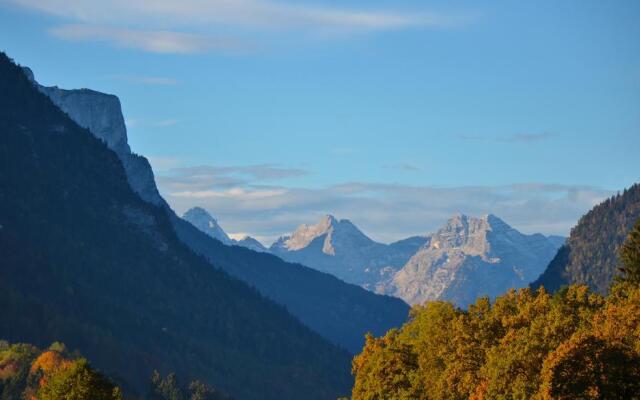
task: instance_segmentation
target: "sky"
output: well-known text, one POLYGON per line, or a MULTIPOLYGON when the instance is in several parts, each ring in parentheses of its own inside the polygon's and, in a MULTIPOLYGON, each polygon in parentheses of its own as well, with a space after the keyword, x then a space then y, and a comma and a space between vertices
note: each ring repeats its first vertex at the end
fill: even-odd
POLYGON ((507 1, 489 2, 370 1, 158 0, 153 2, 57 0, 0 0, 0 48, 21 64, 31 67, 39 83, 67 88, 85 87, 119 95, 133 151, 149 158, 162 194, 178 213, 199 205, 212 212, 226 231, 236 237, 249 234, 268 245, 279 236, 328 214, 349 219, 375 240, 386 242, 434 231, 452 214, 495 214, 522 232, 567 235, 580 216, 600 201, 640 180, 640 1, 507 1))

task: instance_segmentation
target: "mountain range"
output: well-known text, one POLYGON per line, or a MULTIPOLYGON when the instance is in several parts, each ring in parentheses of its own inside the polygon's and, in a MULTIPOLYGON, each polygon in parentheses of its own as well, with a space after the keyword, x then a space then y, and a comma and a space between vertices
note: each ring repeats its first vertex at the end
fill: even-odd
POLYGON ((334 275, 347 282, 359 285, 370 290, 375 291, 380 282, 390 277, 393 272, 404 264, 429 238, 415 237, 387 245, 373 241, 355 226, 351 221, 344 219, 339 220, 331 215, 326 215, 315 225, 301 225, 292 235, 281 237, 268 249, 274 254, 286 260, 303 264, 334 275))
MULTIPOLYGON (((367 236, 349 220, 336 218, 331 215, 325 215, 315 224, 303 224, 290 235, 284 236, 271 245, 268 251, 288 261, 302 264, 333 275, 347 282, 359 285, 374 292, 398 297, 411 304, 418 304, 428 300, 448 300, 465 307, 479 296, 495 297, 510 288, 526 286, 542 273, 565 239, 559 236, 545 236, 541 234, 526 235, 519 232, 494 215, 487 215, 481 218, 458 215, 451 218, 435 233, 422 236, 415 236, 389 244, 378 243, 367 236)), ((201 208, 194 208, 185 213, 184 217, 204 232, 226 244, 236 244, 228 237, 210 214, 201 208)))
POLYGON ((128 144, 126 128, 118 97, 87 89, 69 90, 39 85, 30 69, 23 67, 23 72, 38 90, 46 95, 74 121, 112 149, 120 160, 130 187, 146 202, 161 209, 168 217, 179 240, 192 251, 204 257, 215 267, 221 269, 258 290, 261 294, 283 306, 303 323, 334 343, 354 353, 360 350, 364 342, 364 333, 381 334, 393 327, 401 325, 405 321, 409 308, 405 303, 395 298, 377 295, 313 269, 285 262, 280 258, 241 247, 260 247, 250 238, 244 241, 235 242, 223 235, 236 246, 224 245, 219 237, 214 240, 215 220, 203 221, 205 232, 176 215, 157 190, 152 169, 146 158, 132 152, 128 144))
POLYGON ((479 296, 495 297, 511 287, 523 287, 539 276, 565 239, 555 236, 546 237, 540 234, 526 235, 519 232, 494 215, 477 218, 462 215, 454 216, 434 234, 412 237, 386 245, 373 241, 348 220, 338 220, 331 215, 323 217, 316 225, 302 225, 291 235, 282 237, 269 248, 272 252, 286 260, 298 262, 335 275, 348 282, 357 284, 377 293, 386 294, 401 298, 410 304, 418 304, 428 300, 449 300, 464 307, 479 296))
POLYGON ((540 275, 554 255, 564 239, 559 237, 547 237, 541 234, 525 235, 516 230, 494 215, 487 215, 481 218, 475 218, 464 215, 458 215, 448 220, 446 224, 430 237, 430 241, 421 248, 386 284, 384 292, 402 298, 410 304, 422 303, 427 300, 447 300, 464 307, 471 303, 479 296, 488 296, 493 298, 505 292, 510 288, 524 287, 540 275))
POLYGON ((183 214, 182 218, 212 238, 217 240, 226 245, 234 245, 244 247, 259 252, 264 252, 268 251, 259 241, 249 236, 244 237, 243 239, 237 240, 229 237, 214 217, 201 207, 193 207, 183 214))
POLYGON ((174 371, 185 380, 201 379, 241 399, 265 399, 334 398, 347 392, 350 385, 349 368, 350 354, 317 334, 287 311, 238 279, 232 277, 189 249, 177 236, 170 217, 164 209, 146 201, 134 191, 122 160, 106 143, 75 122, 40 91, 6 55, 0 54, 0 229, 0 336, 13 342, 30 342, 42 347, 59 340, 90 358, 97 368, 118 381, 126 380, 139 395, 145 395, 153 371, 174 371))

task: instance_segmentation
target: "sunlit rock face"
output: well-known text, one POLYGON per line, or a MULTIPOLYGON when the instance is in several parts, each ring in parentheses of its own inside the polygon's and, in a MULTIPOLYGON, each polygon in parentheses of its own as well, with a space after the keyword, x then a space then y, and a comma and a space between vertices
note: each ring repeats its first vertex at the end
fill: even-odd
POLYGON ((348 220, 339 220, 328 214, 315 224, 301 226, 289 236, 282 237, 271 246, 270 251, 288 261, 297 262, 334 275, 347 282, 357 284, 377 293, 399 297, 411 304, 421 303, 427 300, 449 300, 461 306, 466 306, 480 295, 494 297, 513 287, 517 288, 525 286, 540 274, 564 241, 558 237, 546 237, 540 234, 526 235, 519 232, 494 215, 477 218, 460 215, 450 218, 445 225, 434 234, 409 238, 387 245, 373 241, 348 220))
POLYGON ((209 236, 227 245, 234 245, 243 247, 260 252, 268 252, 268 250, 257 240, 249 236, 244 237, 243 239, 237 240, 229 237, 227 234, 212 215, 204 209, 200 207, 194 207, 187 211, 182 218, 190 223, 209 236))
POLYGON ((152 169, 147 159, 132 152, 128 144, 127 131, 118 96, 103 93, 88 89, 67 90, 56 87, 48 87, 38 84, 31 70, 25 67, 24 71, 28 78, 63 111, 80 126, 86 128, 96 137, 100 139, 112 150, 116 153, 122 162, 131 188, 136 192, 146 201, 156 205, 166 206, 157 189, 152 169))
POLYGON ((225 231, 221 228, 216 219, 211 216, 207 211, 199 207, 194 207, 185 213, 182 218, 189 222, 197 228, 211 237, 220 241, 225 244, 231 244, 232 240, 228 236, 225 231))
POLYGON ((562 242, 556 237, 546 237, 540 234, 526 235, 517 231, 496 216, 490 215, 480 218, 458 215, 448 220, 444 226, 431 236, 430 242, 422 247, 384 286, 384 292, 401 298, 411 304, 421 303, 428 300, 449 300, 461 306, 466 306, 480 296, 494 297, 511 288, 523 287, 538 277, 555 254, 562 242))
POLYGON ((334 275, 347 282, 357 284, 373 291, 378 291, 379 284, 394 274, 428 239, 421 237, 415 237, 389 245, 375 242, 358 229, 351 221, 344 219, 339 220, 331 215, 326 215, 315 224, 309 225, 303 224, 290 235, 282 237, 270 247, 270 251, 288 261, 296 262, 334 275))

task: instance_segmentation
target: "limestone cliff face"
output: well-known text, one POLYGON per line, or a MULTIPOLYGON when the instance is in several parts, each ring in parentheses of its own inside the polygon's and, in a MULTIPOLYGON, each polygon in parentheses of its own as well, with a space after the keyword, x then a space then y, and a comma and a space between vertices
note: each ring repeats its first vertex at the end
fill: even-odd
POLYGON ((33 72, 28 68, 24 68, 25 73, 38 88, 51 99, 53 103, 66 113, 79 125, 89 130, 93 135, 106 143, 108 147, 116 153, 122 161, 130 186, 146 201, 156 205, 166 206, 155 185, 154 173, 147 159, 132 152, 128 144, 127 132, 120 102, 117 96, 103 93, 88 89, 67 90, 56 87, 48 87, 38 84, 34 77, 33 72))
POLYGON ((385 292, 403 299, 412 305, 429 300, 449 300, 461 306, 466 306, 480 296, 494 297, 511 288, 524 287, 538 276, 555 254, 559 245, 557 238, 548 238, 540 234, 526 235, 519 232, 497 217, 489 214, 481 219, 460 215, 452 218, 432 236, 429 244, 422 247, 393 278, 385 286, 385 292))
POLYGON ((297 262, 334 275, 346 282, 356 284, 373 291, 379 291, 380 282, 385 281, 404 265, 407 261, 428 239, 424 237, 414 237, 389 245, 376 242, 369 238, 350 221, 345 219, 338 220, 333 215, 326 215, 315 224, 303 224, 290 235, 282 237, 270 247, 270 251, 288 261, 297 262))
POLYGON ((411 304, 421 303, 427 300, 449 300, 464 307, 480 296, 496 296, 511 288, 525 287, 539 275, 562 244, 561 238, 544 236, 540 234, 526 235, 519 232, 494 215, 477 218, 460 215, 450 218, 445 225, 434 234, 412 237, 387 245, 373 241, 348 220, 339 220, 329 215, 312 225, 303 224, 291 235, 282 237, 271 246, 270 251, 286 260, 300 263, 334 275, 347 282, 357 284, 374 292, 398 297, 411 304))
MULTIPOLYGON (((122 162, 129 185, 144 201, 160 206, 167 213, 178 239, 194 252, 206 258, 212 266, 221 269, 258 290, 266 297, 283 306, 303 323, 331 341, 353 352, 359 351, 363 345, 364 333, 369 332, 379 335, 403 323, 408 311, 407 304, 398 299, 375 295, 355 286, 346 284, 330 276, 305 267, 290 264, 264 252, 264 247, 254 239, 248 238, 234 242, 231 246, 220 243, 175 214, 158 192, 151 167, 145 158, 132 153, 127 143, 127 133, 118 99, 114 96, 86 89, 70 90, 41 86, 33 78, 32 72, 25 68, 24 72, 39 90, 48 96, 56 106, 66 112, 76 123, 87 129, 89 133, 103 140, 109 148, 115 152, 122 162)), ((152 234, 154 221, 146 217, 142 209, 128 208, 123 210, 129 222, 152 234)), ((158 249, 164 251, 171 244, 156 240, 158 249)))

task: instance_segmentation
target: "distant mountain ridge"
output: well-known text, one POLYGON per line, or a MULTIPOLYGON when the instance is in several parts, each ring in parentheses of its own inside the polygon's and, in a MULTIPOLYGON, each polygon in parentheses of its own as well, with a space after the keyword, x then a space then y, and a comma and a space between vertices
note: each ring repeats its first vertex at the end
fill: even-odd
POLYGON ((193 207, 184 213, 182 217, 184 219, 209 236, 221 242, 226 245, 236 245, 248 248, 255 251, 262 252, 269 251, 261 243, 252 237, 248 236, 240 240, 230 238, 214 217, 207 211, 200 207, 193 207))
POLYGON ((387 285, 385 293, 397 296, 412 304, 421 303, 427 300, 447 300, 461 306, 465 306, 475 301, 476 297, 485 296, 494 297, 503 293, 510 288, 517 288, 526 286, 537 277, 557 250, 558 241, 540 234, 526 235, 519 232, 494 215, 489 214, 481 218, 475 218, 464 215, 454 216, 432 236, 429 244, 423 246, 392 279, 387 285))
POLYGON ((619 249, 633 225, 640 217, 640 184, 636 183, 629 188, 597 205, 580 219, 567 240, 565 245, 561 247, 542 275, 530 285, 535 288, 543 286, 548 290, 554 292, 565 285, 578 284, 588 285, 592 289, 602 294, 606 293, 620 266, 618 255, 619 249))
POLYGON ((496 296, 511 287, 524 287, 538 276, 565 239, 555 236, 546 237, 540 234, 528 235, 522 234, 494 215, 477 218, 460 215, 453 217, 435 234, 408 238, 388 245, 374 242, 348 220, 339 220, 328 214, 314 225, 302 225, 290 235, 282 237, 270 247, 271 252, 287 260, 301 263, 334 275, 348 282, 358 284, 372 291, 401 298, 411 304, 421 303, 427 300, 450 300, 460 305, 465 305, 482 295, 496 296))
POLYGON ((379 335, 403 323, 408 315, 408 306, 401 300, 385 296, 378 296, 313 269, 287 263, 271 255, 249 250, 253 244, 250 239, 237 242, 238 246, 224 245, 175 214, 158 192, 150 164, 145 157, 132 153, 127 141, 127 133, 119 99, 115 96, 87 89, 69 90, 39 85, 30 69, 23 67, 23 72, 39 91, 45 94, 77 124, 87 129, 114 151, 122 163, 129 186, 145 201, 162 209, 168 216, 178 238, 194 252, 206 258, 213 267, 219 268, 255 288, 263 295, 279 304, 284 305, 295 317, 327 339, 354 353, 362 348, 365 333, 370 332, 379 335))
POLYGON ((429 239, 420 237, 416 237, 388 245, 376 242, 369 238, 350 221, 345 219, 338 220, 333 215, 327 215, 322 217, 318 223, 311 225, 301 225, 291 235, 281 237, 268 249, 274 254, 288 261, 300 263, 331 274, 347 282, 360 285, 375 292, 377 284, 402 265, 429 239))
POLYGON ((133 191, 119 156, 87 130, 76 123, 28 80, 21 69, 0 52, 0 220, 0 337, 13 341, 31 342, 41 346, 60 340, 92 359, 96 366, 111 376, 124 378, 142 395, 146 394, 152 370, 173 371, 185 379, 202 379, 232 393, 239 399, 265 399, 334 398, 346 392, 349 386, 349 354, 314 332, 289 313, 286 308, 267 299, 241 281, 212 266, 178 239, 169 214, 163 209, 145 201, 133 191))

